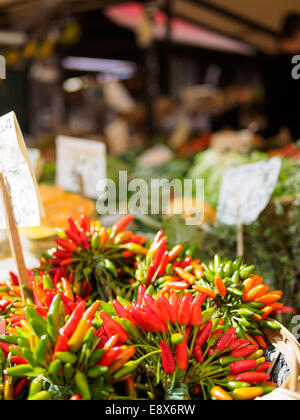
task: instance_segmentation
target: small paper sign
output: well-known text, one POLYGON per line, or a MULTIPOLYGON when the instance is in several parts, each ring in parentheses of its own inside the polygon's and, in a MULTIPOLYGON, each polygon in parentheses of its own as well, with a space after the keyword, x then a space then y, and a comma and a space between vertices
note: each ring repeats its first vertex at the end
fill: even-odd
MULTIPOLYGON (((41 222, 41 218, 44 214, 43 208, 37 184, 24 141, 19 125, 14 112, 8 114, 0 117, 0 171, 8 186, 15 220, 17 228, 34 227, 40 226, 41 222)), ((0 229, 6 229, 7 227, 5 216, 5 212, 2 200, 0 200, 0 229)))
POLYGON ((97 191, 97 185, 99 181, 106 178, 106 148, 105 144, 100 142, 75 138, 63 136, 59 136, 56 141, 57 168, 56 177, 57 185, 67 191, 74 192, 81 192, 87 197, 96 199, 99 195, 99 191, 97 191))
POLYGON ((281 168, 281 158, 273 158, 269 160, 241 166, 227 170, 223 177, 219 202, 217 213, 217 218, 219 222, 228 225, 236 225, 240 224, 249 225, 258 219, 259 216, 267 206, 271 198, 277 183, 281 168))

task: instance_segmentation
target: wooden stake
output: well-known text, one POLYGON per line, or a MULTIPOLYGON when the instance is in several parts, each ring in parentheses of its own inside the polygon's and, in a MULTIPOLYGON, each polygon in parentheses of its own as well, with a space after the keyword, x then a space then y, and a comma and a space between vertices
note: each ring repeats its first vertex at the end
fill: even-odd
POLYGON ((244 256, 244 230, 243 225, 241 221, 240 209, 240 205, 238 203, 237 218, 237 256, 244 256))
POLYGON ((10 245, 14 258, 17 268, 21 294, 23 301, 25 301, 23 286, 31 287, 30 285, 22 248, 18 230, 16 224, 13 212, 13 209, 8 185, 4 176, 0 172, 0 186, 2 198, 5 210, 5 215, 7 226, 7 228, 10 245))
POLYGON ((77 174, 78 180, 80 190, 80 194, 84 199, 85 197, 85 191, 83 178, 82 174, 78 172, 77 174))

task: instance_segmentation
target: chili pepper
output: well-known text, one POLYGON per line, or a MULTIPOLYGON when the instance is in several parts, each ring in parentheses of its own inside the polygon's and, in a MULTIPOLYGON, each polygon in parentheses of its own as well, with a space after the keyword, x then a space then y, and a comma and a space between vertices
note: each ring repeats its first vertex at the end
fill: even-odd
POLYGON ((65 232, 67 236, 74 244, 79 245, 82 243, 81 237, 79 232, 77 233, 72 232, 74 231, 69 230, 65 230, 65 232))
POLYGON ((18 356, 12 356, 11 359, 12 363, 16 365, 22 365, 22 364, 24 365, 28 364, 27 360, 22 357, 18 356))
POLYGON ((119 342, 123 343, 127 340, 128 336, 127 332, 124 329, 121 325, 114 320, 107 314, 101 310, 100 315, 101 319, 102 319, 106 326, 110 331, 112 335, 113 335, 117 334, 119 338, 119 342))
POLYGON ((91 247, 91 246, 88 239, 86 232, 84 229, 80 229, 80 236, 81 242, 85 250, 89 250, 91 247))
POLYGON ((38 314, 35 310, 29 307, 27 307, 25 313, 26 313, 26 317, 30 326, 34 332, 38 337, 41 337, 47 334, 47 323, 42 316, 38 314))
POLYGON ((189 286, 190 285, 186 282, 185 281, 175 282, 168 281, 165 285, 171 289, 178 290, 184 290, 188 288, 189 286))
POLYGON ((202 312, 201 308, 203 303, 203 295, 197 295, 194 299, 191 305, 190 324, 193 326, 200 326, 202 323, 202 312))
POLYGON ((58 375, 62 367, 62 364, 60 360, 53 360, 50 364, 48 368, 50 374, 55 376, 58 375))
POLYGON ((190 256, 186 257, 182 262, 181 261, 180 268, 184 269, 189 266, 192 261, 192 257, 190 256))
POLYGON ((261 364, 257 367, 256 371, 259 372, 264 372, 268 370, 271 366, 271 363, 269 362, 265 362, 261 364))
POLYGON ((100 237, 99 232, 95 232, 92 237, 91 244, 92 249, 93 251, 98 250, 99 246, 100 237))
POLYGON ((180 324, 187 325, 189 324, 191 316, 191 304, 193 300, 193 297, 191 293, 186 293, 188 294, 185 294, 181 301, 179 308, 178 316, 178 320, 180 324))
POLYGON ((141 306, 143 307, 139 307, 136 309, 140 309, 143 320, 150 325, 153 329, 158 331, 160 332, 164 331, 166 332, 167 331, 167 327, 166 325, 152 309, 146 306, 141 306))
POLYGON ((203 325, 207 323, 209 321, 210 321, 215 312, 215 309, 214 308, 210 308, 206 310, 202 313, 202 323, 203 325))
POLYGON ((166 341, 162 340, 160 343, 161 354, 162 360, 162 365, 164 370, 166 374, 171 375, 173 374, 176 368, 176 364, 175 359, 171 351, 169 346, 166 341))
POLYGON ((261 297, 256 299, 255 301, 257 302, 261 302, 265 304, 265 305, 269 305, 274 303, 282 298, 282 294, 278 292, 274 292, 267 294, 261 297))
POLYGON ((5 372, 6 375, 14 377, 24 377, 32 373, 33 369, 29 364, 24 364, 26 365, 20 365, 8 368, 5 372))
POLYGON ((266 285, 261 284, 257 286, 256 286, 253 288, 245 295, 243 300, 247 302, 247 301, 251 301, 261 297, 265 295, 269 292, 270 288, 270 287, 266 285))
POLYGON ((231 390, 243 388, 249 388, 250 386, 250 384, 245 382, 239 382, 231 380, 232 381, 227 382, 226 387, 227 387, 231 390))
POLYGON ((232 351, 233 351, 242 347, 247 346, 249 345, 249 341, 245 339, 239 339, 237 340, 232 342, 229 346, 232 351))
POLYGON ((53 394, 51 392, 47 391, 39 391, 41 392, 37 393, 31 397, 28 398, 28 400, 33 401, 41 401, 52 400, 53 398, 53 394))
POLYGON ((117 357, 116 359, 111 365, 108 372, 110 375, 116 372, 117 371, 124 365, 128 362, 130 358, 134 355, 136 351, 134 347, 129 347, 122 349, 121 353, 117 357))
POLYGON ((142 246, 138 244, 132 243, 127 243, 129 244, 125 244, 121 246, 125 248, 129 251, 135 254, 141 254, 146 255, 148 251, 147 249, 142 246))
POLYGON ((156 328, 156 325, 153 325, 153 319, 151 323, 150 322, 150 321, 144 318, 140 312, 135 308, 129 308, 131 316, 132 316, 136 325, 141 328, 149 332, 153 332, 157 329, 158 330, 160 330, 160 327, 156 328))
POLYGON ((158 269, 159 269, 158 274, 158 276, 162 276, 165 272, 167 266, 169 262, 169 255, 168 251, 165 251, 161 259, 158 269))
POLYGON ((232 401, 233 399, 224 389, 218 386, 214 386, 211 390, 211 396, 217 400, 224 401, 232 401))
POLYGON ((242 347, 235 350, 231 352, 231 355, 234 357, 243 357, 245 358, 252 354, 254 352, 258 350, 258 346, 250 345, 248 346, 242 347))
POLYGON ((169 299, 170 307, 170 321, 171 323, 175 323, 178 319, 179 301, 178 295, 176 293, 172 292, 169 299))
POLYGON ((221 297, 225 297, 227 294, 226 286, 225 285, 223 281, 220 277, 216 277, 215 280, 215 285, 221 297))
POLYGON ((73 401, 81 401, 84 399, 79 395, 75 395, 73 396, 68 400, 73 401))
POLYGON ((162 321, 167 322, 170 320, 170 313, 169 302, 163 295, 159 295, 159 296, 155 301, 155 310, 157 314, 162 321))
POLYGON ((205 295, 210 298, 214 299, 216 296, 216 295, 212 290, 205 287, 204 287, 197 285, 192 285, 193 289, 200 293, 205 295))
POLYGON ((91 400, 92 398, 89 387, 88 381, 83 372, 77 371, 75 375, 75 382, 77 387, 80 394, 84 400, 91 400))
POLYGON ((63 288, 63 292, 68 298, 74 302, 74 296, 73 291, 69 282, 64 278, 62 278, 61 281, 63 288))
POLYGON ((189 283, 189 284, 193 284, 194 283, 196 279, 195 276, 194 276, 186 271, 182 268, 180 267, 175 267, 174 270, 179 277, 183 280, 189 283))
POLYGON ((196 360, 200 363, 201 363, 205 360, 204 359, 201 347, 199 345, 197 346, 195 345, 193 350, 193 354, 196 360))
POLYGON ((230 364, 230 374, 235 375, 248 371, 257 367, 257 361, 255 360, 239 360, 241 361, 236 361, 230 364))
POLYGON ((181 252, 183 247, 182 244, 177 244, 179 245, 174 246, 170 252, 169 251, 169 256, 170 262, 177 258, 178 256, 181 252))
POLYGON ((73 253, 76 249, 77 245, 73 243, 66 239, 58 238, 56 238, 55 241, 59 247, 60 245, 60 247, 65 250, 73 253))
POLYGON ((90 219, 89 218, 86 214, 82 214, 81 217, 81 228, 84 229, 85 232, 89 232, 91 227, 90 219))
MULTIPOLYGON (((216 348, 220 353, 223 353, 229 346, 232 341, 233 337, 234 336, 236 331, 235 328, 231 328, 223 335, 217 343, 216 348)), ((230 354, 234 357, 240 357, 233 354, 230 354)))
POLYGON ((142 305, 143 303, 144 296, 146 292, 145 287, 142 285, 140 285, 138 290, 137 299, 137 303, 138 305, 142 305))
POLYGON ((64 363, 70 363, 71 365, 75 364, 77 360, 77 356, 75 354, 68 352, 57 352, 56 355, 57 359, 64 363))
POLYGON ((270 380, 270 376, 268 374, 261 372, 245 372, 236 376, 236 380, 239 381, 243 382, 247 382, 251 384, 259 383, 263 382, 268 381, 270 380))
POLYGON ((253 265, 250 266, 243 269, 240 269, 240 275, 242 279, 244 279, 250 275, 255 270, 255 266, 253 265))
POLYGON ((267 344, 265 340, 262 336, 256 335, 255 334, 254 338, 262 349, 266 350, 268 348, 267 344))
POLYGON ((112 227, 112 232, 116 235, 125 230, 128 226, 134 219, 134 216, 130 215, 127 215, 127 216, 117 221, 112 227))
POLYGON ((13 393, 13 397, 14 399, 18 397, 21 393, 27 384, 28 382, 27 378, 23 378, 14 386, 13 393))
POLYGON ((236 288, 230 287, 228 287, 227 290, 228 294, 229 294, 234 297, 240 299, 243 297, 244 293, 240 290, 236 288))
POLYGON ((113 305, 116 313, 119 318, 121 319, 123 318, 128 320, 132 322, 134 321, 130 315, 117 300, 113 300, 113 305))
POLYGON ((279 324, 274 321, 264 320, 263 322, 262 320, 260 324, 262 328, 273 330, 281 330, 281 326, 279 324))
POLYGON ((45 360, 46 356, 47 348, 47 342, 48 338, 47 335, 45 335, 41 337, 38 342, 34 349, 34 358, 38 363, 43 364, 45 360))
POLYGON ((70 339, 69 343, 69 346, 73 352, 75 352, 79 349, 84 338, 89 328, 89 321, 91 321, 94 317, 96 312, 99 308, 101 304, 101 302, 97 301, 87 309, 82 318, 79 322, 75 331, 70 339))
POLYGON ((102 366, 96 365, 98 366, 94 366, 89 369, 87 375, 89 378, 93 378, 94 379, 98 378, 104 374, 108 371, 108 367, 106 366, 102 366))
POLYGON ((264 391, 262 395, 266 395, 272 392, 276 389, 276 385, 274 383, 274 387, 273 385, 269 385, 265 383, 263 384, 257 384, 257 387, 264 389, 262 390, 264 391))
POLYGON ((186 340, 184 337, 184 341, 182 343, 178 344, 176 344, 176 348, 175 352, 176 356, 176 359, 179 369, 184 370, 186 370, 188 366, 188 349, 186 340))
POLYGON ((241 388, 235 389, 232 393, 234 399, 239 400, 251 400, 258 397, 262 395, 264 391, 263 390, 261 387, 252 387, 248 388, 241 388))
POLYGON ((197 347, 201 347, 206 343, 210 336, 212 331, 212 327, 213 327, 212 321, 208 321, 205 325, 202 331, 200 329, 198 332, 195 342, 195 346, 197 347))
POLYGON ((115 347, 106 352, 104 354, 98 362, 97 365, 104 366, 110 366, 121 352, 121 348, 119 347, 115 347))

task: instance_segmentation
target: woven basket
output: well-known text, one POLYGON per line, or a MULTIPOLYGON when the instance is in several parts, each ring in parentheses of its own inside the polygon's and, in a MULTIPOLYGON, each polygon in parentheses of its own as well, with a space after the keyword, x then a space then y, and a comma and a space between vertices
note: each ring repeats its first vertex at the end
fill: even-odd
MULTIPOLYGON (((281 331, 275 331, 265 330, 264 332, 271 343, 279 354, 282 354, 291 372, 287 379, 281 386, 271 393, 256 400, 300 400, 300 346, 298 342, 295 338, 283 325, 281 331)), ((270 369, 271 372, 272 367, 270 369)))

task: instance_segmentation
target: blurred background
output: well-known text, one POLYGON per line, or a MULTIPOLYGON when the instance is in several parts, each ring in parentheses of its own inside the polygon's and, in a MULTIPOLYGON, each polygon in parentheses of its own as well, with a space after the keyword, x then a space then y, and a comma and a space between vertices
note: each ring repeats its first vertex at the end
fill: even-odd
MULTIPOLYGON (((62 211, 89 209, 87 202, 74 204, 74 197, 68 200, 55 186, 55 139, 58 134, 104 142, 108 151, 107 169, 109 177, 116 180, 120 170, 127 170, 131 177, 156 178, 201 178, 205 180, 205 224, 197 229, 188 229, 181 218, 145 219, 139 223, 138 229, 153 231, 163 226, 172 242, 190 240, 199 243, 202 258, 209 258, 217 251, 230 258, 236 255, 237 228, 214 223, 223 173, 230 167, 280 156, 283 163, 279 181, 269 206, 255 223, 245 228, 244 236, 246 261, 258 265, 258 270, 272 286, 285 290, 286 304, 299 308, 300 286, 300 170, 300 81, 292 79, 292 58, 300 52, 300 0, 154 0, 133 2, 112 0, 0 0, 0 54, 6 58, 7 78, 0 82, 0 115, 15 110, 28 147, 38 149, 41 154, 35 162, 35 170, 41 184, 51 184, 53 189, 41 188, 47 216, 46 225, 56 226, 63 220, 62 211)), ((36 233, 29 235, 32 240, 52 235, 44 231, 40 236, 36 233)), ((40 251, 39 241, 35 247, 40 251)))

